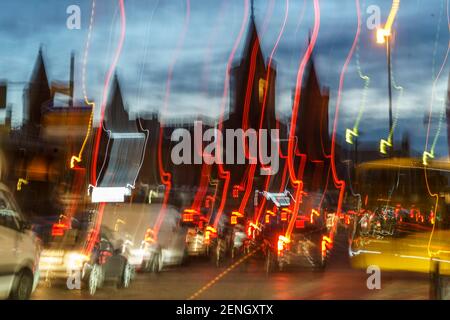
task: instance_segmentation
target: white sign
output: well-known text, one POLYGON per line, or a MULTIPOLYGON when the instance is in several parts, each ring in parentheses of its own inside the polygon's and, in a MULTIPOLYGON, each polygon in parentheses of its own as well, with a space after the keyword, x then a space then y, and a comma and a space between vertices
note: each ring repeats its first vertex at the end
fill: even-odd
POLYGON ((107 202, 124 202, 125 200, 125 196, 130 194, 130 192, 128 188, 124 187, 94 187, 92 190, 92 202, 94 203, 107 202))

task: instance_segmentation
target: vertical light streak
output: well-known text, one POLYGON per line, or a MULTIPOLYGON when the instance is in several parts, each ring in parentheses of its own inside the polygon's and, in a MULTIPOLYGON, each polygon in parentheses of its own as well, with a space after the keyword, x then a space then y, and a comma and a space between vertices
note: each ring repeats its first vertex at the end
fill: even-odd
POLYGON ((395 80, 394 76, 394 72, 392 71, 390 76, 391 78, 392 87, 399 92, 399 94, 397 100, 397 105, 396 110, 394 116, 392 127, 389 131, 389 133, 387 139, 381 139, 380 142, 380 152, 383 154, 387 154, 386 147, 392 147, 393 140, 393 135, 398 123, 400 101, 402 100, 404 89, 403 87, 398 85, 395 80))
MULTIPOLYGON (((222 132, 223 123, 223 119, 225 114, 225 105, 227 100, 229 88, 230 71, 232 63, 234 59, 235 54, 240 43, 243 35, 245 31, 245 27, 248 20, 249 10, 249 0, 245 0, 244 15, 239 33, 237 38, 234 44, 230 55, 227 63, 223 93, 221 102, 219 123, 218 124, 218 131, 222 132)), ((218 163, 219 177, 224 180, 224 182, 221 199, 214 221, 213 226, 216 230, 222 214, 226 203, 230 177, 230 172, 225 170, 222 163, 218 163)), ((220 135, 218 135, 217 144, 217 156, 222 160, 222 153, 221 146, 220 135)))
MULTIPOLYGON (((260 118, 259 129, 262 129, 267 100, 270 82, 271 69, 274 56, 278 47, 279 43, 284 32, 288 17, 289 9, 289 0, 286 0, 284 18, 280 30, 273 48, 269 56, 266 76, 265 80, 266 85, 264 88, 264 92, 263 101, 260 113, 260 118)), ((247 206, 248 200, 250 196, 253 185, 254 176, 256 169, 257 157, 255 158, 251 157, 255 164, 250 164, 250 169, 248 179, 246 185, 246 189, 245 193, 240 205, 239 212, 243 213, 246 206, 247 206)), ((262 159, 261 153, 259 158, 262 159)))
MULTIPOLYGON (((356 49, 356 65, 358 74, 360 78, 364 81, 364 85, 358 114, 354 124, 353 129, 346 129, 346 142, 353 145, 353 136, 359 137, 359 125, 363 115, 365 108, 366 103, 367 93, 370 83, 370 79, 368 75, 364 75, 361 69, 360 60, 360 47, 359 45, 360 41, 360 37, 358 37, 356 49)), ((358 9, 358 12, 357 12, 359 24, 361 24, 361 13, 358 9)))
MULTIPOLYGON (((434 149, 437 142, 437 138, 440 133, 440 122, 438 128, 437 133, 434 139, 430 152, 428 152, 428 147, 431 128, 432 111, 436 93, 436 87, 442 72, 447 62, 450 46, 450 41, 447 41, 447 50, 442 64, 439 71, 434 80, 432 86, 430 102, 429 107, 429 112, 427 128, 427 132, 425 146, 423 154, 423 164, 426 166, 428 163, 428 158, 434 158, 434 149)), ((447 1, 447 30, 450 31, 450 22, 448 12, 448 0, 447 1)), ((437 36, 435 42, 435 47, 437 46, 436 43, 438 39, 437 36)), ((440 116, 439 122, 442 120, 440 116)), ((438 30, 439 33, 439 27, 438 30)), ((434 63, 434 58, 433 61, 434 63)), ((433 68, 434 70, 434 65, 433 68)))
MULTIPOLYGON (((103 123, 104 114, 111 78, 120 57, 126 33, 126 15, 125 11, 124 0, 118 0, 121 18, 121 32, 118 44, 113 61, 107 73, 103 89, 103 94, 100 113, 99 127, 96 134, 91 167, 91 184, 95 186, 97 184, 96 169, 98 158, 98 154, 103 123)), ((95 223, 92 230, 90 232, 88 242, 85 248, 87 253, 91 253, 97 239, 99 233, 105 206, 105 203, 100 203, 95 223)))
POLYGON ((124 4, 124 0, 119 0, 119 4, 121 20, 121 31, 119 40, 113 60, 107 73, 103 89, 102 101, 101 103, 100 114, 99 127, 96 134, 92 161, 91 168, 91 184, 95 186, 97 185, 97 168, 98 155, 100 144, 101 133, 103 128, 103 122, 104 114, 108 96, 111 79, 114 71, 116 67, 122 51, 123 45, 125 39, 126 29, 126 17, 124 4))
MULTIPOLYGON (((208 96, 208 89, 209 69, 211 62, 211 54, 212 48, 215 43, 218 39, 217 34, 219 27, 223 22, 225 15, 224 13, 227 11, 229 3, 227 0, 223 0, 220 8, 218 17, 217 22, 214 27, 209 37, 208 42, 206 53, 205 62, 203 66, 202 76, 203 90, 206 96, 208 96)), ((200 207, 207 194, 208 183, 210 182, 211 178, 211 166, 203 161, 201 171, 201 180, 196 192, 193 202, 189 208, 197 212, 200 212, 200 207)), ((202 157, 202 152, 201 147, 196 151, 202 157)))
MULTIPOLYGON (((331 166, 333 178, 336 187, 340 189, 337 210, 336 215, 337 213, 338 217, 341 211, 343 198, 345 190, 345 181, 339 179, 337 172, 336 165, 336 136, 338 124, 339 114, 340 105, 342 100, 342 93, 344 85, 346 71, 354 53, 361 30, 361 18, 362 17, 358 16, 357 28, 354 40, 345 62, 342 68, 340 76, 339 84, 338 93, 336 101, 335 112, 333 124, 333 129, 331 151, 331 166)), ((360 13, 360 5, 359 0, 355 0, 356 7, 356 11, 360 13)))
POLYGON ((294 157, 294 147, 293 143, 294 139, 300 101, 304 71, 313 51, 317 39, 320 26, 320 9, 318 0, 314 0, 314 11, 315 19, 313 31, 310 43, 309 43, 305 54, 302 59, 297 76, 295 93, 294 98, 294 103, 292 115, 288 146, 288 161, 289 175, 291 180, 293 184, 298 185, 301 183, 296 177, 294 165, 293 161, 294 157))
MULTIPOLYGON (((424 174, 427 190, 430 196, 436 198, 434 209, 434 213, 435 221, 437 220, 439 200, 439 192, 433 193, 430 187, 427 174, 427 152, 429 135, 431 123, 432 106, 433 104, 435 93, 437 83, 444 68, 447 62, 448 57, 450 49, 450 38, 448 38, 447 43, 447 50, 443 62, 439 71, 434 81, 433 82, 430 101, 430 109, 426 140, 425 149, 423 156, 424 174)), ((431 244, 433 237, 435 229, 436 223, 433 223, 432 229, 427 246, 427 252, 430 257, 434 254, 431 250, 431 244)), ((450 35, 450 20, 448 4, 449 0, 446 0, 447 22, 447 29, 450 35)), ((434 154, 428 154, 429 156, 434 157, 434 154)), ((432 152, 434 152, 434 145, 432 148, 432 152)), ((439 135, 439 131, 436 136, 437 137, 439 135)))
MULTIPOLYGON (((306 51, 301 61, 297 77, 293 108, 288 146, 288 170, 290 179, 296 190, 294 198, 295 200, 293 213, 286 232, 286 237, 289 239, 297 217, 303 192, 303 183, 296 174, 294 166, 294 158, 296 154, 293 143, 295 135, 298 113, 300 102, 303 78, 305 69, 316 43, 320 26, 320 7, 319 0, 314 0, 314 26, 310 41, 306 51)), ((302 158, 302 163, 304 163, 306 159, 306 155, 300 155, 302 158)), ((305 167, 301 165, 300 169, 303 173, 302 167, 305 167)))
POLYGON ((90 117, 88 122, 88 126, 84 140, 77 156, 73 155, 70 161, 70 168, 75 168, 75 162, 80 163, 82 160, 82 155, 84 151, 86 145, 92 129, 92 125, 95 106, 95 102, 90 102, 87 96, 86 81, 86 68, 87 64, 91 38, 94 21, 95 14, 96 0, 92 0, 92 5, 89 25, 87 38, 84 53, 82 71, 82 89, 85 102, 87 105, 91 106, 92 110, 91 109, 90 117))
MULTIPOLYGON (((161 181, 165 186, 163 201, 153 229, 156 239, 165 216, 167 204, 169 199, 170 192, 172 187, 171 174, 170 172, 165 171, 162 156, 163 133, 164 129, 164 124, 161 116, 158 140, 158 165, 161 181)), ((166 88, 164 100, 163 111, 167 110, 169 103, 171 87, 171 83, 173 75, 174 68, 184 43, 190 20, 190 0, 186 0, 186 13, 184 21, 183 30, 181 34, 170 66, 169 67, 168 75, 166 83, 166 88)))

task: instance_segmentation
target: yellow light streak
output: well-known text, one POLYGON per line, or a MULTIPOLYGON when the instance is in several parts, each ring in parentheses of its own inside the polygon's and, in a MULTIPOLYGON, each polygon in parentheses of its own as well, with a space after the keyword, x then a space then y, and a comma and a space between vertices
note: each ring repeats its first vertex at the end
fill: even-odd
POLYGON ((381 28, 377 29, 377 43, 381 44, 385 43, 386 39, 386 38, 391 36, 391 28, 396 16, 399 9, 400 4, 400 0, 393 0, 392 7, 385 25, 384 28, 381 28))

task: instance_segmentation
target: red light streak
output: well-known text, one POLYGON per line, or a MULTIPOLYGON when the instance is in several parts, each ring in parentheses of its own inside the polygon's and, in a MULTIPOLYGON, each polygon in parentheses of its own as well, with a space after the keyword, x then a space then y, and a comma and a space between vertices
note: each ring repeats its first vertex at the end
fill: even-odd
POLYGON ((291 125, 289 137, 288 148, 288 162, 289 174, 290 178, 294 185, 300 185, 301 181, 296 178, 293 160, 294 158, 294 145, 293 145, 297 120, 300 101, 303 78, 304 72, 307 64, 310 58, 315 45, 317 39, 320 26, 320 9, 318 0, 314 0, 314 11, 315 19, 313 31, 310 42, 308 46, 305 54, 302 59, 297 76, 296 86, 294 99, 294 103, 291 121, 291 125))
POLYGON ((301 156, 300 174, 302 177, 306 160, 306 155, 299 154, 296 149, 294 151, 295 132, 300 102, 303 78, 306 66, 311 56, 316 43, 320 26, 320 7, 319 0, 314 0, 314 26, 310 41, 305 54, 302 58, 297 76, 296 86, 294 98, 294 103, 292 115, 288 146, 288 158, 287 158, 290 181, 296 189, 294 199, 293 213, 286 232, 286 238, 289 239, 295 224, 301 202, 303 191, 303 182, 300 176, 296 176, 294 165, 294 155, 301 156))
MULTIPOLYGON (((124 0, 118 0, 121 20, 121 29, 119 41, 115 53, 114 57, 106 76, 103 89, 102 102, 101 101, 100 112, 99 127, 97 130, 94 145, 91 167, 91 184, 95 186, 97 185, 97 168, 98 154, 100 145, 101 131, 103 128, 103 121, 110 83, 114 71, 116 67, 121 54, 126 32, 126 15, 125 11, 124 0)), ((90 233, 85 249, 86 254, 90 254, 97 240, 102 220, 105 204, 101 202, 98 208, 98 213, 96 218, 96 222, 90 233)))
MULTIPOLYGON (((238 36, 233 46, 232 51, 229 57, 227 64, 224 84, 224 88, 222 98, 220 110, 220 117, 218 126, 218 130, 222 132, 223 119, 225 112, 225 106, 227 99, 228 94, 229 86, 230 69, 236 52, 240 42, 245 30, 245 26, 248 19, 249 4, 247 0, 246 0, 244 10, 244 16, 238 36)), ((224 170, 223 166, 220 162, 218 165, 219 177, 224 180, 224 182, 220 204, 215 218, 213 223, 214 227, 217 227, 224 209, 227 198, 227 193, 229 185, 230 176, 230 172, 224 170)), ((220 134, 217 140, 217 154, 221 159, 221 147, 220 134)))
MULTIPOLYGON (((271 68, 273 60, 275 54, 284 31, 288 17, 289 9, 289 0, 286 0, 285 12, 283 22, 279 33, 273 48, 269 57, 266 77, 265 81, 266 85, 264 89, 264 94, 259 125, 259 129, 261 129, 263 125, 264 115, 265 109, 267 102, 268 90, 270 83, 271 68)), ((250 167, 249 174, 246 186, 246 190, 243 198, 241 202, 239 211, 242 213, 247 205, 248 201, 253 185, 254 176, 256 169, 256 164, 251 164, 250 167)), ((251 70, 252 77, 251 80, 251 86, 247 86, 246 99, 246 103, 249 104, 247 100, 250 95, 251 89, 253 85, 254 70, 251 70)), ((245 131, 247 124, 248 112, 244 112, 244 118, 246 122, 242 124, 245 131)), ((259 46, 259 42, 255 40, 254 49, 259 46)), ((256 162, 256 158, 250 157, 256 162)), ((262 159, 261 153, 259 158, 262 159)), ((253 58, 253 52, 252 54, 252 60, 253 58)), ((250 81, 248 84, 250 85, 250 81)), ((258 221, 259 219, 255 220, 258 221)))
MULTIPOLYGON (((161 181, 165 186, 165 190, 162 205, 154 226, 155 238, 159 237, 158 236, 159 230, 165 216, 167 204, 172 186, 171 177, 171 173, 166 171, 165 172, 162 156, 162 151, 163 135, 164 125, 162 119, 160 123, 158 142, 158 165, 161 181)), ((176 49, 169 68, 168 75, 166 83, 166 88, 164 100, 163 111, 167 110, 169 103, 171 86, 171 82, 175 65, 184 43, 190 20, 190 0, 186 0, 186 13, 184 21, 183 30, 178 41, 176 49)))
POLYGON ((342 92, 344 84, 345 75, 346 71, 354 53, 361 30, 360 4, 359 0, 355 0, 356 5, 357 17, 357 28, 354 40, 352 45, 342 69, 340 76, 338 92, 336 103, 334 119, 333 125, 333 129, 331 151, 331 164, 333 179, 335 186, 340 189, 337 210, 336 214, 339 215, 341 211, 342 203, 345 190, 345 181, 339 179, 336 168, 335 157, 335 151, 336 135, 338 123, 339 113, 340 104, 342 99, 342 92))

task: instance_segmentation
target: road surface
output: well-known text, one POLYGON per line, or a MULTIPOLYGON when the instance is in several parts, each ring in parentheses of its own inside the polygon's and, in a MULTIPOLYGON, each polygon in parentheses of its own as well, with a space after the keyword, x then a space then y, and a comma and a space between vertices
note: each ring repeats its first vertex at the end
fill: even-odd
POLYGON ((381 289, 368 290, 367 283, 368 274, 363 270, 355 270, 351 268, 348 259, 345 237, 341 234, 338 238, 327 268, 324 272, 314 272, 307 268, 291 268, 281 272, 275 272, 267 277, 264 267, 264 261, 256 256, 251 257, 239 264, 233 267, 231 262, 226 263, 223 267, 217 267, 211 262, 204 259, 192 259, 188 265, 165 270, 159 274, 138 274, 128 289, 118 289, 113 286, 107 286, 98 290, 94 297, 87 296, 78 290, 68 290, 64 284, 50 284, 41 283, 31 298, 36 299, 186 299, 218 299, 222 300, 249 299, 408 299, 428 299, 429 290, 428 275, 403 272, 381 272, 381 289))

